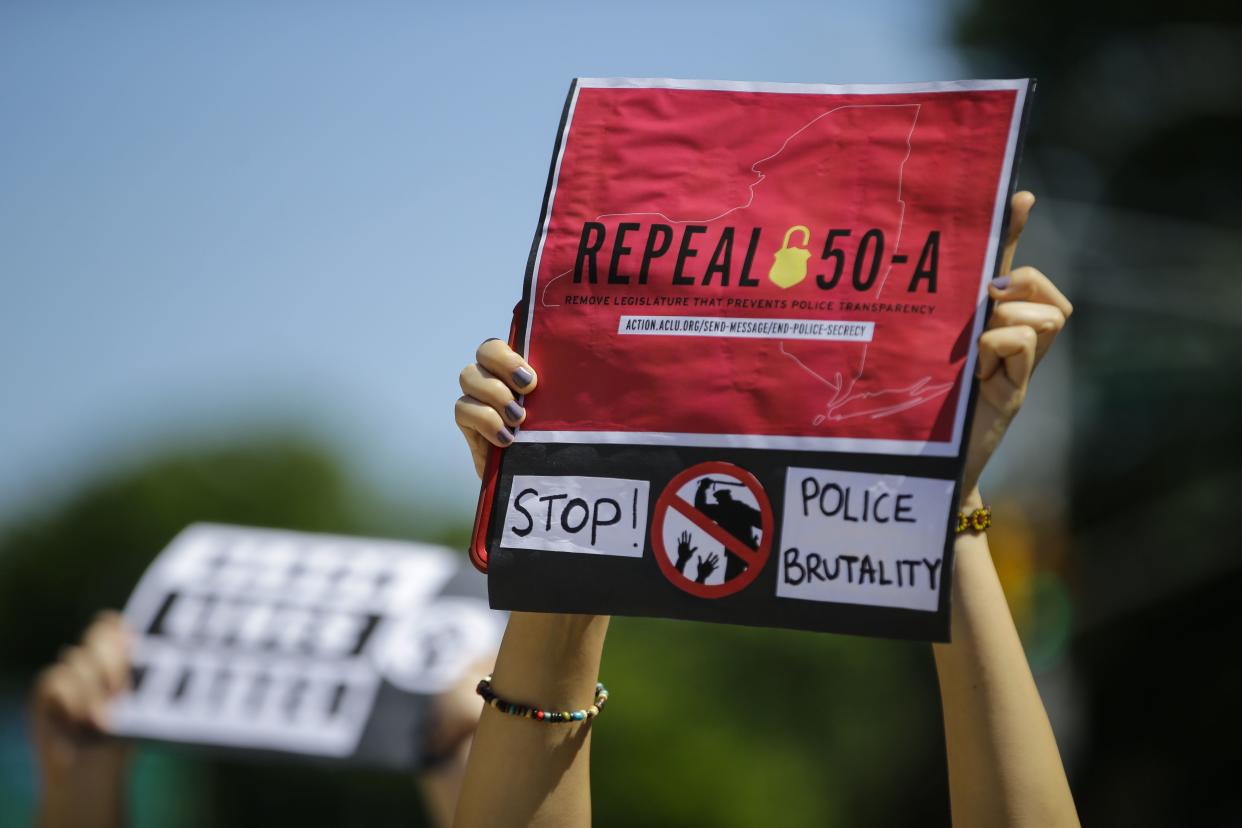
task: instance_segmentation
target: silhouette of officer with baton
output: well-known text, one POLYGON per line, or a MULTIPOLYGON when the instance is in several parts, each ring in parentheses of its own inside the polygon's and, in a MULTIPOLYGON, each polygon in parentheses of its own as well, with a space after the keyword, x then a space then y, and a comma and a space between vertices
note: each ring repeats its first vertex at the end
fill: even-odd
MULTIPOLYGON (((694 501, 694 506, 732 536, 753 549, 758 550, 758 539, 752 530, 761 528, 761 511, 734 498, 726 486, 743 486, 741 483, 707 477, 699 480, 694 501), (707 494, 714 487, 718 487, 714 494, 715 503, 708 503, 707 494)), ((724 552, 726 557, 725 580, 730 580, 745 571, 748 565, 746 561, 726 548, 724 552)))

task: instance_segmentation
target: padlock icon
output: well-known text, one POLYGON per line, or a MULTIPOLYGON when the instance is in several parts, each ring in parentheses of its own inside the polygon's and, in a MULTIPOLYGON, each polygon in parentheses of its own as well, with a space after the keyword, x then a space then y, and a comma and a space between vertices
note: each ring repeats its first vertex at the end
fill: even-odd
POLYGON ((807 246, 810 240, 810 231, 805 225, 794 225, 787 230, 781 248, 775 252, 773 264, 769 272, 769 279, 780 288, 792 287, 805 279, 807 274, 807 263, 811 253, 807 246), (790 239, 795 232, 801 232, 804 247, 790 247, 790 239))

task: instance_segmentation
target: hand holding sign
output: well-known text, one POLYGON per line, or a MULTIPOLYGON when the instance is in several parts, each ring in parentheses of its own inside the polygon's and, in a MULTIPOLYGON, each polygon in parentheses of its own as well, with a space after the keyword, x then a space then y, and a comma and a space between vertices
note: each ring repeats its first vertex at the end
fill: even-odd
POLYGON ((1046 353, 1072 313, 1072 305, 1045 274, 1032 267, 1011 268, 1017 245, 1035 201, 1031 192, 1016 193, 1012 199, 1009 231, 1002 257, 1001 274, 989 287, 989 293, 995 303, 985 333, 980 337, 977 375, 980 381, 979 399, 969 440, 962 490, 963 501, 969 498, 978 484, 979 476, 1023 403, 1035 365, 1046 353))
POLYGON ((120 615, 114 612, 101 613, 83 635, 80 644, 64 649, 58 661, 41 672, 36 682, 31 701, 32 736, 43 782, 40 825, 79 825, 120 815, 119 784, 111 785, 123 775, 130 746, 104 734, 108 704, 129 686, 128 637, 120 615))
POLYGON ((512 349, 490 340, 463 373, 457 419, 485 476, 472 542, 472 559, 489 573, 490 597, 497 605, 523 611, 618 613, 947 639, 953 542, 948 521, 974 483, 1021 404, 1033 365, 1064 324, 1069 305, 1037 270, 1012 267, 1016 244, 1034 199, 1028 192, 1010 199, 1032 85, 1027 79, 873 88, 579 78, 569 91, 540 223, 511 330, 512 349), (529 410, 522 405, 535 373, 513 349, 537 363, 548 380, 529 410), (763 126, 736 124, 739 104, 765 113, 763 126), (822 494, 813 512, 805 496, 813 489, 822 494), (711 179, 720 193, 686 182, 711 179), (652 577, 653 563, 674 590, 652 577))
POLYGON ((475 363, 467 365, 460 373, 459 381, 463 394, 455 403, 455 419, 469 446, 477 473, 482 476, 490 446, 505 447, 514 441, 511 427, 519 425, 525 418, 525 411, 514 395, 534 391, 538 381, 536 374, 526 361, 499 339, 488 339, 477 348, 475 363))

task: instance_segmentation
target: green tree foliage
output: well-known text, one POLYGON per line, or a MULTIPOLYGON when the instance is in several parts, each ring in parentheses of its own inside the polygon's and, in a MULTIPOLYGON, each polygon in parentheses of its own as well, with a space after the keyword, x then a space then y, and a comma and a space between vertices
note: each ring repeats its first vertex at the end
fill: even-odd
POLYGON ((926 644, 890 642, 819 634, 646 619, 614 618, 602 669, 613 695, 607 712, 596 725, 592 763, 596 801, 595 823, 600 826, 715 826, 948 825, 947 787, 938 699, 930 650, 926 644))
POLYGON ((350 483, 336 459, 309 440, 296 437, 258 438, 225 447, 177 451, 89 486, 63 504, 14 522, 0 537, 0 662, 29 671, 51 659, 62 645, 74 641, 93 614, 103 608, 120 608, 148 562, 186 525, 199 520, 322 531, 357 531, 361 526, 350 483))

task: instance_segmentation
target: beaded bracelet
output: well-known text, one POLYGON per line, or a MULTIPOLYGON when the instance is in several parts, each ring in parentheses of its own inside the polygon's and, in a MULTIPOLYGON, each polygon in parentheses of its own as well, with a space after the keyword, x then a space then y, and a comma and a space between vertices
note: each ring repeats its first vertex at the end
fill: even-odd
POLYGON ((959 510, 957 520, 956 533, 960 534, 970 530, 977 532, 982 532, 988 529, 992 524, 991 510, 988 506, 975 509, 969 514, 959 510))
POLYGON ((608 692, 603 683, 596 683, 596 696, 594 704, 584 710, 570 711, 546 711, 535 707, 517 704, 500 699, 492 689, 491 682, 492 676, 488 675, 480 681, 476 688, 477 694, 481 696, 486 703, 503 713, 551 723, 578 721, 594 718, 600 713, 608 698, 608 692))

